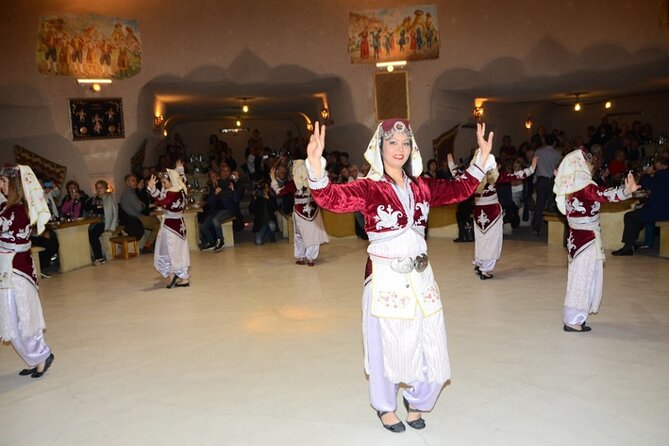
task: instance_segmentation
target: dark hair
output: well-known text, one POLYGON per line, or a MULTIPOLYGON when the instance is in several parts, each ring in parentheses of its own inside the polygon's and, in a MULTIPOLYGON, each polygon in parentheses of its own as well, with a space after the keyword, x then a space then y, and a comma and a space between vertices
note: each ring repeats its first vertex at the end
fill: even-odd
POLYGON ((550 133, 546 135, 545 140, 546 145, 551 145, 551 146, 555 144, 556 138, 554 134, 552 133, 550 133))
POLYGON ((66 190, 69 189, 70 185, 75 185, 78 191, 82 190, 81 189, 80 186, 77 181, 73 180, 71 180, 66 183, 66 190))

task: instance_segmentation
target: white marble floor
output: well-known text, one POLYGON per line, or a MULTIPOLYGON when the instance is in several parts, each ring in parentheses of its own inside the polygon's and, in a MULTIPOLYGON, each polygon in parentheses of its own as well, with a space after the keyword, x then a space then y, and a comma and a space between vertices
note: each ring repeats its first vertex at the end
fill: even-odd
POLYGON ((429 241, 431 259, 445 302, 453 377, 427 421, 427 429, 396 434, 385 432, 368 404, 366 382, 362 367, 360 300, 366 243, 350 238, 323 246, 317 267, 294 266, 288 241, 258 247, 245 243, 219 253, 193 253, 191 288, 166 290, 151 266, 151 256, 80 269, 42 282, 42 299, 48 326, 47 339, 56 354, 53 366, 41 380, 17 376, 23 365, 9 344, 0 345, 0 445, 407 445, 669 445, 669 292, 669 261, 651 256, 609 257, 605 269, 605 294, 600 314, 590 318, 591 334, 574 334, 562 332, 561 307, 566 281, 565 251, 541 243, 507 241, 493 281, 479 281, 470 265, 473 246, 436 238, 429 241))

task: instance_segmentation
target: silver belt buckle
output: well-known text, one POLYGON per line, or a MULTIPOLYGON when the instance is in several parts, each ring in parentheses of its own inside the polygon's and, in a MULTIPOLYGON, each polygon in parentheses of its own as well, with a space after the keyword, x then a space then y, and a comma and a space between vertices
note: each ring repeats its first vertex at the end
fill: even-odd
POLYGON ((392 270, 396 272, 405 274, 411 272, 414 268, 414 259, 408 258, 402 258, 400 259, 396 258, 391 261, 390 265, 392 270))
POLYGON ((427 254, 422 254, 418 256, 414 259, 413 266, 415 268, 416 272, 420 273, 422 272, 427 268, 428 264, 428 258, 427 254))

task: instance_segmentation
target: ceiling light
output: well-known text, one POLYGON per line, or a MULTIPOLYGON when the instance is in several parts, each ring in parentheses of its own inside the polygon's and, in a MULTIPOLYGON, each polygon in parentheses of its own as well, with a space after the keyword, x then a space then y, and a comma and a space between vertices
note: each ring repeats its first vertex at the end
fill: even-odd
POLYGON ((606 101, 605 103, 605 107, 606 109, 610 109, 612 106, 612 102, 610 101, 606 101))
POLYGON ((381 69, 384 68, 389 72, 390 72, 394 71, 395 67, 396 67, 400 68, 406 66, 407 61, 403 60, 402 61, 382 62, 380 62, 376 63, 376 67, 381 69))
POLYGON ((525 125, 526 129, 531 129, 533 122, 531 116, 528 116, 525 122, 525 125))
POLYGON ((235 123, 235 124, 237 127, 241 127, 242 123, 240 119, 238 117, 235 123))
POLYGON ((248 113, 249 109, 248 105, 246 104, 245 103, 242 107, 242 111, 245 113, 248 113))
POLYGON ((581 106, 581 102, 580 104, 579 99, 580 93, 576 93, 575 96, 576 98, 574 108, 575 111, 580 111, 582 107, 581 106))

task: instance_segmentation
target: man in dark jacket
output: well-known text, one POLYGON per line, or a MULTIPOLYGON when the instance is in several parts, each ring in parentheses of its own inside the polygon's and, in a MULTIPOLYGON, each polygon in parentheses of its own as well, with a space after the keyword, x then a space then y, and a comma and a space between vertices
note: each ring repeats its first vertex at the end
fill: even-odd
POLYGON ((639 182, 641 188, 649 192, 650 194, 648 199, 642 208, 627 212, 624 217, 624 227, 622 239, 624 245, 621 249, 611 252, 616 256, 624 256, 633 255, 636 241, 641 231, 646 224, 669 219, 669 156, 665 155, 658 157, 654 165, 649 168, 639 182))

